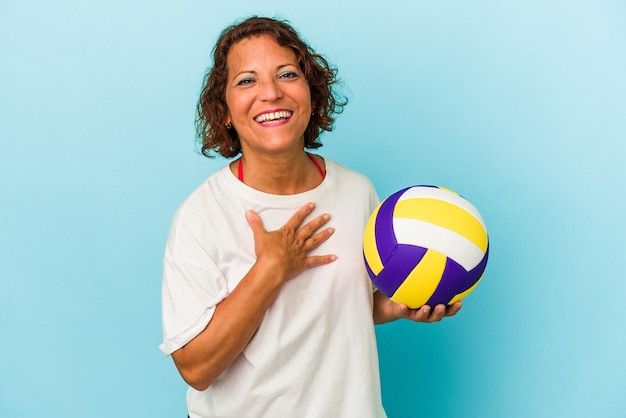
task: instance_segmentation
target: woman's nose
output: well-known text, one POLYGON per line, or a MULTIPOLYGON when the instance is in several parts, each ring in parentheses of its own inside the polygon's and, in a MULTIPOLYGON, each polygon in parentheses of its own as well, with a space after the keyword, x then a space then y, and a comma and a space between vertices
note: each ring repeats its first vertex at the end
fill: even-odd
POLYGON ((260 99, 267 101, 274 101, 282 97, 282 92, 278 80, 272 79, 261 83, 260 99))

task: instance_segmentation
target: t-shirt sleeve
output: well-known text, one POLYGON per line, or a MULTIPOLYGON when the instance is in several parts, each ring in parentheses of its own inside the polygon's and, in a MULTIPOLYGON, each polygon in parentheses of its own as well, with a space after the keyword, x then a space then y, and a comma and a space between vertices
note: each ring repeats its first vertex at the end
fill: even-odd
POLYGON ((226 281, 217 266, 209 249, 202 245, 189 226, 184 223, 179 213, 174 218, 168 239, 163 262, 162 305, 163 342, 159 347, 164 354, 169 355, 183 346, 204 330, 214 314, 216 305, 229 295, 226 281))

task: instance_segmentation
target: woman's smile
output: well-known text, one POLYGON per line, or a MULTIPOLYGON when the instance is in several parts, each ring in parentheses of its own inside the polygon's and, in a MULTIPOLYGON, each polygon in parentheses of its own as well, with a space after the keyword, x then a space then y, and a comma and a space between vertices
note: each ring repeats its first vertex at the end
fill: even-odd
POLYGON ((286 110, 272 110, 261 113, 254 118, 256 122, 264 126, 276 126, 287 122, 292 116, 293 112, 286 110))

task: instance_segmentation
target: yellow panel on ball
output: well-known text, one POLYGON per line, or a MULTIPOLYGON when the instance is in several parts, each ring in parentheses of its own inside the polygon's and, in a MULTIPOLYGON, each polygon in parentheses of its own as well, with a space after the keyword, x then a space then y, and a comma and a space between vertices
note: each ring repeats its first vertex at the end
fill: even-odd
POLYGON ((405 304, 412 309, 418 308, 427 302, 439 284, 446 265, 446 256, 440 252, 432 250, 427 250, 424 256, 396 291, 391 298, 394 302, 405 304))
POLYGON ((380 205, 374 210, 367 223, 365 229, 363 243, 363 250, 365 259, 367 264, 374 274, 379 274, 384 267, 376 244, 375 230, 376 218, 380 205))

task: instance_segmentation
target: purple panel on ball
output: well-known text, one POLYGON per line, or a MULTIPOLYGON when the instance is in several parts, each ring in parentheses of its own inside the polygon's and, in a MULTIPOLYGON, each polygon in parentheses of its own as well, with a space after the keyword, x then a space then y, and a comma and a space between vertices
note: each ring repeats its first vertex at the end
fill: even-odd
POLYGON ((482 276, 486 268, 487 263, 488 259, 489 250, 489 246, 488 246, 484 256, 478 265, 468 272, 467 277, 465 281, 461 286, 457 293, 463 292, 467 290, 477 283, 482 276))
POLYGON ((376 217, 375 230, 376 245, 380 259, 384 265, 398 244, 395 235, 393 225, 393 214, 397 202, 402 195, 407 189, 403 189, 395 193, 384 200, 379 209, 376 217))
POLYGON ((423 257, 427 249, 416 246, 399 244, 393 251, 385 264, 383 270, 379 273, 377 277, 372 278, 373 283, 382 293, 388 297, 392 296, 423 257))
POLYGON ((445 267, 440 281, 437 287, 426 304, 432 307, 438 304, 447 304, 459 291, 460 286, 465 282, 468 273, 460 264, 449 258, 447 258, 445 267))

